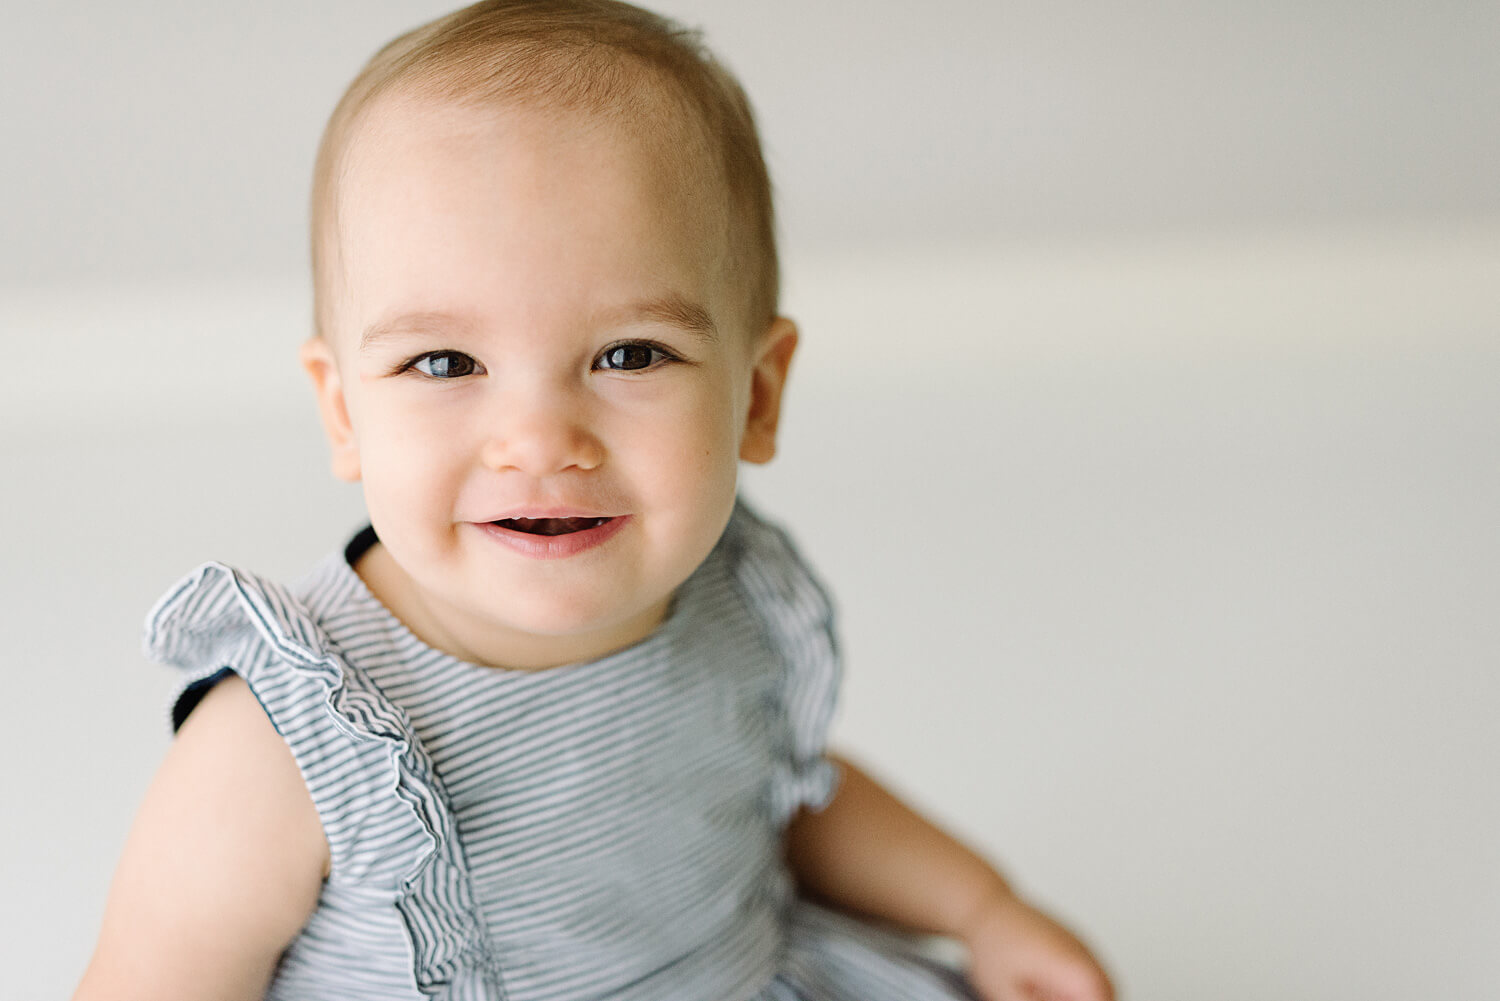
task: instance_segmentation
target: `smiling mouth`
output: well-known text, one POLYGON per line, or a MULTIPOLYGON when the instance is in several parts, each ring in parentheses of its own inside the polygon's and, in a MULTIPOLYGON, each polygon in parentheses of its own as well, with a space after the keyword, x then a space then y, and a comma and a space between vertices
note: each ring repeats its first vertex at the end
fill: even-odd
POLYGON ((503 519, 492 523, 512 531, 541 536, 557 536, 571 534, 596 528, 613 520, 612 517, 587 518, 583 517, 570 517, 568 518, 540 518, 536 519, 524 518, 503 519))

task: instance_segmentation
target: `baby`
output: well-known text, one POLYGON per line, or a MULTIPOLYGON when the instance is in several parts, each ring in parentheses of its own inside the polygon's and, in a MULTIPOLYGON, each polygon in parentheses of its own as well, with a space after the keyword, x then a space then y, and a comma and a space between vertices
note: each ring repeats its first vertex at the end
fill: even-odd
POLYGON ((778 313, 770 185, 744 93, 688 32, 613 0, 495 0, 457 12, 391 42, 356 78, 329 122, 316 165, 312 224, 317 333, 302 349, 339 478, 361 482, 371 524, 292 589, 216 563, 198 569, 164 597, 148 620, 147 649, 186 672, 172 717, 178 734, 143 804, 112 888, 99 943, 76 999, 184 998, 733 1001, 737 999, 1096 1001, 1112 996, 1106 976, 1078 940, 1016 895, 988 865, 824 747, 839 669, 828 601, 786 537, 736 499, 737 464, 770 460, 797 329, 778 313), (927 960, 899 928, 955 937, 969 948, 966 976, 927 960))

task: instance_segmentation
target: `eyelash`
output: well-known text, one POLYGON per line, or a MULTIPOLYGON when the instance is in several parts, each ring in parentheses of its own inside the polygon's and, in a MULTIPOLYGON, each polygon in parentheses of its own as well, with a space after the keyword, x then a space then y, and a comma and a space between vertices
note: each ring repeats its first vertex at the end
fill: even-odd
MULTIPOLYGON (((682 361, 681 357, 664 345, 657 342, 644 340, 628 340, 609 345, 599 352, 592 365, 592 370, 636 372, 650 371, 667 364, 682 361), (604 360, 613 353, 627 348, 645 348, 655 356, 648 364, 637 368, 627 368, 604 365, 604 360)), ((436 381, 451 381, 474 375, 485 374, 486 370, 480 362, 464 352, 449 349, 424 352, 410 358, 398 365, 393 374, 398 375, 413 371, 426 378, 436 381), (458 360, 460 368, 466 363, 472 368, 457 375, 437 375, 419 367, 422 363, 445 358, 451 367, 458 360)))

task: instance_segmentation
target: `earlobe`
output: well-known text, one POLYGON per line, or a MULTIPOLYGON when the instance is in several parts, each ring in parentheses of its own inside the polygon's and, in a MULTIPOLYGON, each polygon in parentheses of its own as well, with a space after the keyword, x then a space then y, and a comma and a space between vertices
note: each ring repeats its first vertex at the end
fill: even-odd
POLYGON ((768 462, 774 457, 783 393, 790 366, 798 341, 798 333, 795 323, 786 317, 777 316, 761 337, 753 363, 750 402, 740 449, 740 459, 757 464, 768 462))
POLYGON ((312 381, 321 419, 331 448, 331 470, 337 478, 354 483, 362 477, 357 444, 349 417, 336 358, 329 344, 322 337, 313 337, 304 342, 300 351, 301 364, 312 381))

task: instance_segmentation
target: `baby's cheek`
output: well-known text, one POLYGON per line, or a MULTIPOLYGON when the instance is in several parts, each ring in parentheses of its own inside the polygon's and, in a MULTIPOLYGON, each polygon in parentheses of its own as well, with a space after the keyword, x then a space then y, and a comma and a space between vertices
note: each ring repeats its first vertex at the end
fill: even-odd
POLYGON ((411 428, 392 428, 385 434, 367 437, 361 444, 364 488, 368 505, 392 515, 408 518, 428 513, 445 495, 454 492, 462 471, 456 457, 461 447, 456 441, 416 434, 411 428))
POLYGON ((737 437, 725 420, 699 415, 693 422, 690 432, 678 435, 670 445, 670 457, 664 455, 658 466, 670 471, 676 479, 675 488, 691 494, 707 494, 711 496, 726 483, 734 480, 737 463, 737 437))

